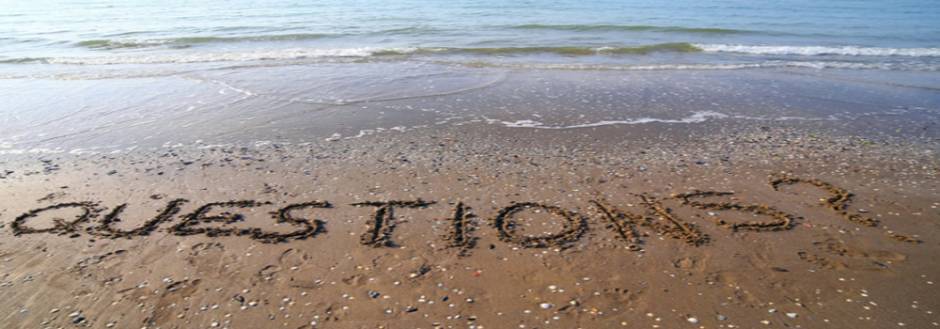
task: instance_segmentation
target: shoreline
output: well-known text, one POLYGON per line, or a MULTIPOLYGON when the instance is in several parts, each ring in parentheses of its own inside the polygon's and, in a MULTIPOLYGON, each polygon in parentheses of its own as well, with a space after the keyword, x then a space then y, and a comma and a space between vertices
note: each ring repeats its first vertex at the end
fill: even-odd
POLYGON ((175 4, 91 0, 78 2, 13 1, 0 14, 0 236, 0 328, 284 329, 545 329, 940 328, 940 60, 940 1, 711 2, 634 0, 525 2, 319 1, 315 3, 234 1, 175 4))
MULTIPOLYGON (((616 141, 639 136, 701 134, 714 130, 743 131, 759 126, 783 127, 880 140, 904 139, 932 143, 939 137, 937 106, 940 102, 933 77, 909 72, 820 72, 815 70, 646 72, 561 72, 538 70, 471 69, 423 63, 366 63, 235 68, 197 70, 186 74, 138 78, 0 80, 0 85, 13 96, 7 117, 0 122, 0 154, 18 153, 123 152, 140 148, 152 150, 171 146, 252 145, 259 143, 304 144, 359 138, 374 134, 385 136, 432 133, 438 130, 459 130, 467 125, 502 134, 501 128, 558 130, 560 135, 590 134, 616 141), (59 99, 47 97, 48 92, 76 98, 74 102, 64 103, 59 99)), ((505 134, 529 134, 516 131, 505 134)))

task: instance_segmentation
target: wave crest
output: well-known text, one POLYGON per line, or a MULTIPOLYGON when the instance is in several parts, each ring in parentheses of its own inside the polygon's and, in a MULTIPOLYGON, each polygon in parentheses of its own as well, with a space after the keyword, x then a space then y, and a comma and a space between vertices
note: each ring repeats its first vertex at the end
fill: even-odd
POLYGON ((487 55, 513 55, 536 54, 553 54, 567 56, 617 55, 640 55, 658 52, 677 52, 682 53, 701 52, 699 48, 690 43, 663 43, 659 44, 619 47, 589 47, 567 46, 553 47, 549 46, 529 47, 491 47, 469 48, 450 48, 444 47, 411 49, 406 52, 401 52, 397 50, 391 50, 376 52, 376 56, 391 55, 418 54, 464 54, 487 55))
POLYGON ((552 30, 582 32, 624 31, 647 32, 666 32, 712 34, 730 34, 753 33, 754 31, 723 28, 701 27, 662 26, 648 25, 627 25, 605 24, 524 24, 511 26, 508 28, 527 30, 552 30))
POLYGON ((140 40, 102 39, 86 40, 75 43, 76 46, 93 49, 107 50, 114 49, 142 48, 162 46, 169 46, 173 48, 184 48, 198 44, 216 43, 239 42, 287 41, 310 40, 325 38, 335 36, 331 34, 301 33, 296 34, 261 35, 253 36, 241 36, 225 37, 203 36, 186 37, 159 39, 140 40))
POLYGON ((791 55, 814 56, 830 55, 847 56, 880 56, 884 57, 891 56, 922 57, 940 57, 940 48, 888 48, 876 47, 842 46, 835 47, 823 46, 776 46, 754 45, 712 44, 694 44, 694 46, 701 49, 706 52, 722 52, 739 53, 759 55, 791 55))

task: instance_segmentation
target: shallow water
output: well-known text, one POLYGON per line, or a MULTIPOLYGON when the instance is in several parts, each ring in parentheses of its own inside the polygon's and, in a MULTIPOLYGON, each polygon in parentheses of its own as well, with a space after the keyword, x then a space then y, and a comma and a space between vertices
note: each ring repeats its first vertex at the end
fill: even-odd
POLYGON ((940 115, 940 22, 940 1, 788 1, 783 3, 612 1, 501 2, 497 1, 432 2, 433 1, 322 1, 302 5, 283 1, 261 2, 154 3, 138 1, 11 2, 0 15, 0 115, 0 153, 34 152, 117 151, 140 147, 268 141, 305 142, 473 124, 546 131, 666 124, 684 126, 716 122, 743 122, 774 124, 798 122, 841 126, 856 133, 924 131, 917 136, 938 136, 937 119, 940 115), (863 117, 869 124, 852 128, 863 117))
POLYGON ((28 153, 101 152, 194 145, 248 145, 258 142, 300 143, 350 139, 379 134, 427 133, 470 125, 483 125, 544 132, 605 129, 600 135, 641 130, 673 135, 697 130, 759 125, 815 125, 822 131, 836 130, 873 137, 883 133, 921 138, 939 138, 940 94, 934 87, 936 76, 922 72, 889 72, 877 75, 857 75, 855 71, 820 73, 806 70, 696 71, 595 71, 513 70, 416 63, 319 64, 230 68, 154 77, 58 80, 34 79, 0 80, 0 97, 8 100, 4 116, 0 117, 0 153, 28 153))
POLYGON ((485 0, 449 2, 412 0, 400 1, 327 1, 300 4, 288 1, 212 1, 195 4, 187 2, 101 1, 18 1, 4 4, 4 13, 0 15, 0 62, 8 64, 119 64, 314 61, 339 58, 379 60, 434 60, 479 65, 551 68, 571 68, 666 69, 789 67, 912 70, 937 70, 940 55, 940 2, 926 0, 880 1, 785 1, 772 3, 732 1, 592 1, 512 2, 485 0))

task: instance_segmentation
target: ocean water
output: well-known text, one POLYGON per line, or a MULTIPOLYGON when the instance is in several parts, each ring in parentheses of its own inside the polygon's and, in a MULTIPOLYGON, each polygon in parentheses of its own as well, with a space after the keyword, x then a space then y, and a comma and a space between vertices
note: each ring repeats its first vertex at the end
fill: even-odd
POLYGON ((649 70, 690 69, 735 69, 781 67, 930 71, 940 70, 940 0, 869 1, 865 0, 718 1, 586 0, 534 1, 332 0, 310 1, 37 1, 3 1, 0 16, 0 65, 80 65, 218 63, 275 64, 279 62, 362 61, 430 61, 464 65, 556 69, 626 69, 649 70))
POLYGON ((877 133, 920 138, 940 138, 940 0, 718 1, 585 0, 535 1, 326 0, 316 1, 0 1, 0 154, 84 152, 115 152, 186 145, 251 145, 269 142, 297 143, 358 138, 371 135, 487 126, 550 133, 566 131, 644 131, 648 133, 688 133, 694 129, 721 130, 736 125, 810 125, 870 136, 877 133))

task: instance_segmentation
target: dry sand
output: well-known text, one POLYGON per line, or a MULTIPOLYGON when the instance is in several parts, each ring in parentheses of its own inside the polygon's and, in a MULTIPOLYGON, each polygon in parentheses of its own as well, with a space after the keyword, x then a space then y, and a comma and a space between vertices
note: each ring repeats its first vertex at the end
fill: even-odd
MULTIPOLYGON (((619 127, 557 131, 516 129, 479 125, 306 144, 265 143, 249 146, 186 147, 107 154, 7 154, 0 162, 0 322, 4 328, 824 328, 925 328, 938 327, 940 251, 940 166, 937 143, 866 139, 791 127, 743 127, 732 133, 705 124, 698 133, 683 136, 621 135, 619 127)), ((684 129, 682 124, 651 124, 653 130, 684 129)))

